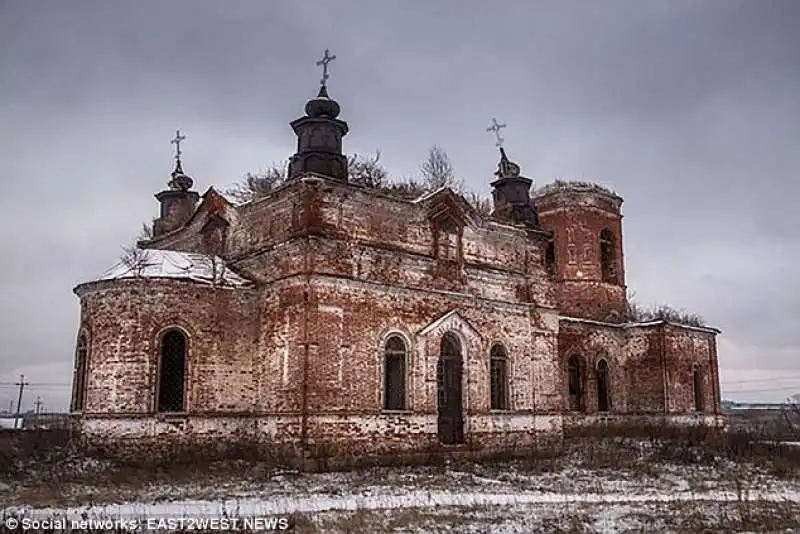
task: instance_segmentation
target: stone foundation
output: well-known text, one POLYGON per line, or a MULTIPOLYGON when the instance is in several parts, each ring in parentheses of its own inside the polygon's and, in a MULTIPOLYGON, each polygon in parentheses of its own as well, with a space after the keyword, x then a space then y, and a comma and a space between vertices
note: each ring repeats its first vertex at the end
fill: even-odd
POLYGON ((240 458, 273 462, 305 470, 321 470, 371 465, 436 463, 455 458, 472 460, 557 455, 562 451, 564 438, 588 435, 621 435, 662 436, 704 428, 723 431, 726 423, 722 416, 701 414, 673 415, 646 414, 632 415, 604 414, 600 415, 511 413, 493 413, 465 417, 465 442, 455 445, 443 445, 438 440, 436 414, 324 415, 308 416, 303 434, 303 418, 298 415, 244 416, 201 416, 86 418, 79 423, 82 437, 91 450, 106 457, 139 462, 158 463, 192 459, 240 458))
POLYGON ((309 470, 351 466, 393 463, 431 463, 451 457, 474 458, 506 457, 532 454, 557 454, 563 445, 561 415, 499 413, 464 417, 465 442, 455 445, 442 445, 437 437, 437 414, 323 415, 308 416, 303 434, 303 418, 299 416, 215 416, 123 417, 85 418, 79 422, 81 436, 89 449, 106 457, 142 462, 168 462, 181 457, 227 458, 242 457, 275 462, 309 470))

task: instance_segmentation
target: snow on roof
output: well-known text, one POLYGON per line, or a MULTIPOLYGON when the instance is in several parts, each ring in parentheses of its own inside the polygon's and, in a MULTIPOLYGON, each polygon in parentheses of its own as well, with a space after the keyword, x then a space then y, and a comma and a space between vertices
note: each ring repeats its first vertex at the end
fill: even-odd
POLYGON ((550 183, 538 188, 535 192, 535 196, 543 196, 549 193, 561 191, 578 191, 582 192, 591 191, 603 193, 616 197, 620 196, 609 186, 593 182, 573 180, 564 180, 559 178, 550 183))
POLYGON ((251 285, 250 281, 238 275, 226 267, 224 260, 217 256, 166 250, 150 249, 137 249, 136 257, 121 261, 101 275, 97 280, 108 280, 142 278, 161 279, 186 279, 207 284, 215 284, 231 286, 242 286, 251 285))
POLYGON ((428 199, 438 194, 442 191, 449 188, 448 186, 441 186, 435 190, 424 193, 415 199, 411 200, 412 203, 418 203, 423 202, 428 199))
POLYGON ((640 322, 635 322, 613 323, 588 319, 565 316, 560 316, 560 319, 569 322, 590 324, 609 327, 620 328, 625 328, 646 327, 662 325, 669 325, 689 330, 718 334, 722 332, 714 327, 706 326, 695 326, 662 319, 640 322))

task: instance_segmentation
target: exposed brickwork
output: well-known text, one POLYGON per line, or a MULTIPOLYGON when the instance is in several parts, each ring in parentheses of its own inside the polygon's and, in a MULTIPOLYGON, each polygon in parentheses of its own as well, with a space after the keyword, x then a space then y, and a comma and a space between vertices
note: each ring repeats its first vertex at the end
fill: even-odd
POLYGON ((563 376, 567 375, 567 360, 574 355, 580 357, 585 399, 585 413, 592 414, 598 411, 597 364, 601 358, 609 362, 612 412, 632 414, 677 414, 694 413, 693 371, 696 364, 702 370, 704 410, 706 414, 719 414, 718 375, 716 364, 716 332, 712 330, 664 324, 660 322, 641 325, 604 325, 591 321, 563 320, 559 334, 559 358, 563 376))
MULTIPOLYGON (((621 325, 599 322, 626 308, 619 196, 595 189, 559 188, 536 197, 542 228, 525 194, 516 209, 491 219, 479 216, 461 197, 446 189, 411 202, 343 182, 304 174, 261 199, 235 207, 212 189, 179 229, 168 228, 146 247, 221 255, 233 271, 255 282, 252 287, 222 287, 181 279, 104 280, 82 284, 75 289, 81 301, 81 327, 90 341, 86 404, 78 417, 86 437, 95 445, 153 456, 171 446, 205 445, 219 450, 245 444, 304 465, 369 455, 424 454, 442 452, 442 416, 463 429, 463 443, 457 447, 485 455, 527 449, 558 450, 566 427, 596 423, 599 409, 597 367, 601 357, 608 366, 609 416, 694 416, 695 368, 701 375, 706 415, 720 412, 715 331, 660 324, 621 325), (181 329, 188 343, 185 377, 185 413, 156 414, 161 334, 170 328, 181 329), (405 341, 405 410, 383 411, 384 345, 389 335, 398 335, 405 341), (442 413, 437 390, 455 368, 439 362, 445 335, 455 335, 462 373, 450 388, 461 388, 458 411, 442 413), (508 411, 491 411, 489 353, 495 342, 504 344, 507 352, 508 411), (580 358, 583 402, 580 414, 568 413, 567 359, 580 358), (613 281, 603 274, 599 236, 606 228, 613 236, 613 281), (557 268, 549 275, 545 251, 554 236, 557 268)), ((513 163, 505 160, 505 173, 524 186, 513 163)))
POLYGON ((560 282, 557 299, 560 310, 567 316, 606 320, 614 313, 623 313, 626 307, 626 294, 620 206, 623 201, 620 197, 596 188, 565 185, 540 192, 535 201, 542 226, 554 232, 556 264, 556 276, 560 282), (614 283, 605 282, 601 274, 600 233, 607 228, 613 236, 615 256, 613 266, 616 279, 614 283))

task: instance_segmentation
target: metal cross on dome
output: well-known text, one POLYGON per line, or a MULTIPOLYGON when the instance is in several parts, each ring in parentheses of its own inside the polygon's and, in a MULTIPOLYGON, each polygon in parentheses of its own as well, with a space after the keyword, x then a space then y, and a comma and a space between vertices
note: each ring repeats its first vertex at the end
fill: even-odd
POLYGON ((186 139, 186 135, 182 136, 180 133, 180 130, 176 130, 176 137, 169 142, 176 145, 176 151, 175 160, 180 161, 181 156, 180 143, 186 139))
POLYGON ((502 147, 504 140, 500 135, 500 129, 505 128, 507 125, 504 123, 498 123, 497 119, 494 116, 492 119, 492 123, 486 130, 487 132, 491 132, 495 134, 496 138, 496 147, 502 147))
POLYGON ((326 86, 327 79, 329 78, 328 69, 328 64, 332 61, 336 59, 336 55, 330 55, 329 51, 330 50, 326 48, 322 59, 317 61, 315 65, 323 67, 323 73, 321 81, 321 86, 326 86))

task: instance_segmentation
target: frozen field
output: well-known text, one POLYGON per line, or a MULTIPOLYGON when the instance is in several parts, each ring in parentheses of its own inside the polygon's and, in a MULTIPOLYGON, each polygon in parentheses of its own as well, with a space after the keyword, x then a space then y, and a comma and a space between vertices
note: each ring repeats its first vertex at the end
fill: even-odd
POLYGON ((713 458, 694 463, 656 462, 640 453, 622 467, 609 455, 604 463, 597 454, 552 460, 506 462, 484 465, 461 462, 431 467, 375 468, 349 472, 306 474, 249 463, 216 464, 195 472, 190 467, 155 473, 82 460, 59 468, 70 476, 41 474, 41 479, 10 480, 0 486, 0 499, 4 503, 6 516, 37 518, 91 518, 114 519, 288 517, 296 532, 520 532, 800 532, 800 483, 794 472, 713 458), (618 464, 601 468, 600 463, 618 464))

